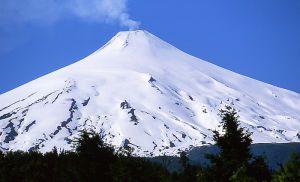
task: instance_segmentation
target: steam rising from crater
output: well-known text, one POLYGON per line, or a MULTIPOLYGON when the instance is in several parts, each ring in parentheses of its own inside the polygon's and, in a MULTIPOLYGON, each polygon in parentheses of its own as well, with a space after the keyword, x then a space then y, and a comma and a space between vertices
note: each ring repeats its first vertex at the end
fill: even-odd
POLYGON ((139 22, 130 19, 130 15, 126 12, 128 11, 127 4, 127 0, 62 0, 58 1, 52 0, 11 0, 7 1, 0 1, 0 28, 5 29, 6 31, 21 25, 27 24, 31 24, 43 26, 50 26, 58 21, 63 19, 74 18, 74 17, 83 21, 92 22, 106 23, 111 24, 118 22, 121 27, 128 27, 129 30, 134 30, 139 28, 139 22))

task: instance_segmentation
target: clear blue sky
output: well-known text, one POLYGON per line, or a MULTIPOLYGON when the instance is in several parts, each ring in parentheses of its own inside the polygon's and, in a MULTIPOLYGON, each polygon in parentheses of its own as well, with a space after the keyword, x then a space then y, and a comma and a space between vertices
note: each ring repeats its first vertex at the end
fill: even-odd
POLYGON ((300 93, 300 0, 232 0, 228 1, 220 0, 192 0, 188 1, 174 0, 170 1, 146 0, 63 0, 59 1, 51 0, 10 0, 0 2, 0 94, 4 93, 30 81, 84 58, 102 46, 119 31, 137 28, 146 30, 183 51, 189 54, 243 75, 283 88, 300 93))

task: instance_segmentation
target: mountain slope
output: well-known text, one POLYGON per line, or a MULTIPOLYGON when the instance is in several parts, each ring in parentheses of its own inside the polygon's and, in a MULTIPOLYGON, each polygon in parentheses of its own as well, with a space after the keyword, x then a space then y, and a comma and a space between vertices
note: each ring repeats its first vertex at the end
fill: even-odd
POLYGON ((242 127, 246 127, 254 133, 252 137, 255 143, 284 142, 300 142, 300 95, 232 72, 189 55, 177 49, 146 31, 130 31, 119 33, 100 49, 84 59, 66 67, 39 78, 4 94, 0 95, 0 145, 3 150, 27 150, 38 147, 42 151, 50 151, 54 145, 60 148, 70 149, 72 142, 80 129, 91 128, 101 133, 105 142, 117 146, 129 145, 135 148, 136 154, 150 156, 166 153, 171 155, 176 154, 181 150, 212 143, 212 129, 218 129, 220 119, 217 114, 224 105, 234 102, 234 106, 239 112, 242 127))

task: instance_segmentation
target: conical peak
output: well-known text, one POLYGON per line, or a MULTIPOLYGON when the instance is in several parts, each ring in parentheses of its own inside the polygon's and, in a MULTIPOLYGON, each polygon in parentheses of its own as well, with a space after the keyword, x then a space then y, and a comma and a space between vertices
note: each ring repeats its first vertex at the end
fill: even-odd
POLYGON ((119 37, 141 37, 139 38, 144 37, 155 37, 154 35, 145 30, 136 30, 134 31, 121 31, 116 34, 117 35, 113 37, 113 39, 119 37))
POLYGON ((121 39, 123 42, 124 49, 127 46, 133 46, 138 47, 143 46, 149 46, 157 48, 174 48, 173 46, 164 41, 152 34, 145 30, 139 30, 135 31, 128 31, 120 32, 116 35, 117 39, 121 39))
POLYGON ((176 49, 176 48, 166 42, 162 40, 145 30, 137 30, 135 31, 122 31, 116 34, 111 40, 98 50, 95 53, 100 51, 104 49, 104 48, 108 48, 110 50, 112 49, 116 51, 122 51, 130 49, 145 49, 176 49))
POLYGON ((0 96, 0 113, 1 125, 0 148, 11 150, 27 150, 38 147, 45 152, 50 151, 55 145, 66 150, 71 149, 70 141, 77 137, 78 130, 91 127, 103 132, 103 141, 120 148, 127 140, 136 150, 138 155, 149 155, 176 154, 180 151, 188 149, 192 146, 197 146, 210 143, 213 136, 211 130, 217 129, 219 124, 218 111, 233 101, 241 117, 241 126, 249 128, 253 133, 253 140, 257 143, 294 141, 299 143, 299 136, 300 102, 299 95, 237 74, 208 63, 182 52, 146 31, 132 31, 120 32, 107 43, 99 52, 80 61, 38 79, 0 96))
POLYGON ((133 34, 141 34, 145 35, 146 34, 150 34, 148 31, 144 30, 135 30, 133 31, 121 31, 117 33, 117 35, 126 34, 124 35, 133 34))

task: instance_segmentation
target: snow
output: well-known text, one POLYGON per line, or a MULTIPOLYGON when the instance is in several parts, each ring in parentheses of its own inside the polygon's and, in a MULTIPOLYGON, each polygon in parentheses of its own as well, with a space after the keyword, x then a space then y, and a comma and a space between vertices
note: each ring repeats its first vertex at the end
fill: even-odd
POLYGON ((103 131, 104 141, 118 147, 123 146, 128 140, 130 146, 134 148, 137 155, 148 156, 167 154, 176 155, 182 150, 187 150, 192 147, 213 144, 212 138, 213 134, 211 130, 218 129, 220 119, 218 115, 220 109, 233 102, 240 116, 241 126, 246 127, 253 133, 252 138, 255 143, 286 142, 299 142, 300 120, 300 94, 276 87, 235 73, 189 55, 181 51, 146 31, 139 30, 135 31, 120 32, 101 48, 86 58, 66 67, 39 78, 6 93, 0 95, 0 138, 2 150, 28 150, 32 147, 38 146, 42 152, 49 151, 55 146, 66 149, 71 149, 71 141, 78 136, 78 130, 85 128, 93 128, 98 132, 103 131), (125 100, 128 107, 121 107, 125 100))

